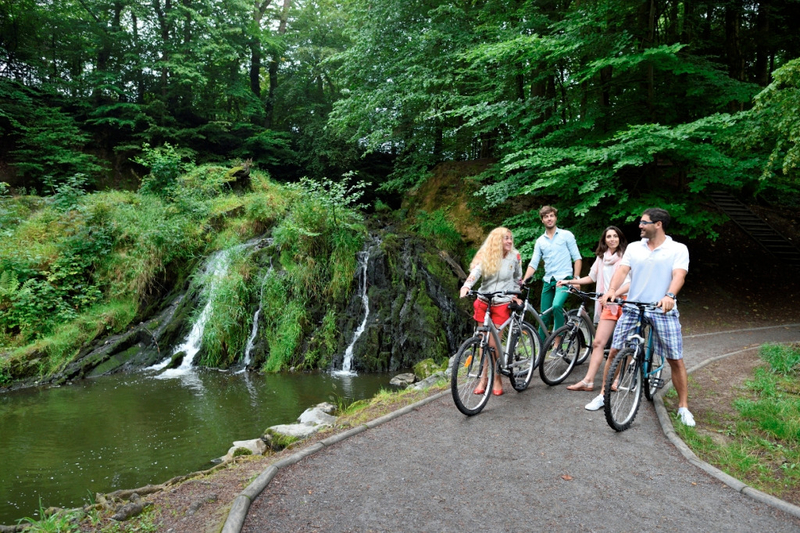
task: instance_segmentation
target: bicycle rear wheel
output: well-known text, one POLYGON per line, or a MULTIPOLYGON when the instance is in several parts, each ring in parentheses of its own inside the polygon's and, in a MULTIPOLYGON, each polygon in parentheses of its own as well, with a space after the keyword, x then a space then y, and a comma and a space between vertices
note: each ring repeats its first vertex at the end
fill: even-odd
POLYGON ((539 358, 541 347, 538 335, 531 326, 526 323, 522 323, 518 337, 515 346, 511 347, 510 361, 511 365, 509 377, 512 387, 519 392, 524 391, 528 386, 531 380, 532 375, 539 358))
POLYGON ((544 344, 542 361, 539 366, 540 376, 545 383, 552 386, 560 384, 571 372, 582 349, 581 341, 582 337, 579 328, 566 325, 553 332, 544 344))
MULTIPOLYGON (((594 330, 594 325, 590 324, 585 314, 580 316, 579 330, 583 337, 583 347, 576 361, 576 365, 583 364, 591 354, 594 336, 593 332, 594 330)), ((577 310, 572 310, 569 314, 577 314, 577 310)))
POLYGON ((634 352, 632 348, 625 348, 616 355, 610 367, 606 380, 604 394, 604 408, 606 420, 611 427, 617 431, 623 431, 629 428, 634 420, 641 402, 642 391, 644 387, 642 366, 638 358, 633 358, 634 352), (611 391, 616 375, 618 379, 617 391, 611 391))
POLYGON ((487 351, 481 349, 482 336, 476 335, 463 343, 459 349, 453 363, 451 378, 451 390, 455 405, 464 414, 470 416, 477 414, 482 410, 488 401, 493 381, 494 366, 487 351), (485 384, 484 391, 480 394, 475 393, 480 381, 485 384))

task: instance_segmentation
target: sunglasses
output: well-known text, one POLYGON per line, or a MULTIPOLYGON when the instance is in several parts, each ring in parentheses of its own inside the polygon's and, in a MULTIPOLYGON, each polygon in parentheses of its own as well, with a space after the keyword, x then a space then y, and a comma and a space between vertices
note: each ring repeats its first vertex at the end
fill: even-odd
POLYGON ((657 223, 655 222, 657 221, 651 221, 639 220, 639 225, 644 225, 644 226, 657 223))

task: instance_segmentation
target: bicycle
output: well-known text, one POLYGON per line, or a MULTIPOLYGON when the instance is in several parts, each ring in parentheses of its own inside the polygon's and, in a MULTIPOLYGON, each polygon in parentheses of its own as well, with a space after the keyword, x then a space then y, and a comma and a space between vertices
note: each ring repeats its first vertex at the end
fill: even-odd
POLYGON ((489 302, 483 324, 476 327, 475 334, 461 345, 453 361, 451 379, 451 390, 456 407, 464 414, 470 416, 477 414, 483 409, 488 401, 494 378, 495 367, 502 374, 508 376, 512 386, 518 392, 524 391, 528 386, 541 353, 541 340, 531 325, 524 321, 525 305, 510 305, 511 315, 503 324, 496 326, 492 321, 490 315, 492 300, 498 296, 521 296, 520 292, 508 291, 481 293, 470 290, 468 295, 481 297, 489 302), (490 334, 502 353, 494 354, 494 349, 489 343, 490 334), (477 386, 482 381, 487 385, 481 393, 476 394, 477 386), (504 336, 505 346, 501 340, 501 335, 507 330, 509 334, 504 336))
MULTIPOLYGON (((585 311, 579 315, 578 309, 566 310, 562 308, 562 312, 565 324, 572 318, 580 315, 581 321, 580 326, 584 334, 586 341, 585 349, 578 355, 575 364, 579 365, 585 362, 591 352, 591 348, 595 332, 595 326, 593 321, 585 311)), ((525 313, 533 317, 535 324, 543 334, 539 336, 542 343, 546 341, 550 333, 544 322, 543 317, 553 314, 553 307, 538 313, 530 302, 526 301, 525 313)))
POLYGON ((661 377, 665 363, 664 354, 655 355, 653 347, 656 333, 649 318, 645 315, 645 311, 659 309, 656 303, 639 302, 616 300, 616 304, 635 306, 638 310, 637 322, 626 338, 625 346, 614 358, 608 372, 604 389, 604 412, 608 424, 617 431, 623 431, 629 428, 633 422, 640 406, 642 393, 651 402, 657 391, 664 386, 664 381, 661 377), (612 391, 612 384, 617 380, 617 387, 612 391))
POLYGON ((568 291, 580 297, 581 303, 578 309, 569 313, 565 324, 551 333, 545 342, 542 351, 542 361, 539 367, 540 377, 547 385, 554 386, 563 382, 579 362, 581 356, 585 361, 585 354, 591 351, 593 336, 587 337, 584 317, 588 317, 585 310, 587 299, 597 299, 600 295, 594 292, 583 292, 569 285, 568 291), (556 340, 560 342, 555 346, 556 340))

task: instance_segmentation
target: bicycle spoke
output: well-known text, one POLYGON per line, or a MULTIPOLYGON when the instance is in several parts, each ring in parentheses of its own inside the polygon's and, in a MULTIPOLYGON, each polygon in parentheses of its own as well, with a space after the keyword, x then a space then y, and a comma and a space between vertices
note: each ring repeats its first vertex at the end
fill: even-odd
POLYGON ((493 377, 493 365, 488 363, 488 354, 484 355, 481 345, 482 337, 476 336, 466 341, 460 348, 453 362, 451 381, 451 390, 455 404, 460 411, 467 415, 474 415, 481 411, 487 402, 491 389, 493 377))
POLYGON ((513 388, 518 391, 522 391, 526 389, 530 382, 532 375, 539 353, 540 348, 538 336, 530 325, 523 323, 520 330, 519 335, 515 344, 511 349, 512 353, 509 377, 513 388))
POLYGON ((627 348, 618 353, 611 365, 606 380, 604 398, 604 408, 607 421, 611 427, 617 431, 622 431, 628 429, 632 423, 639 408, 643 385, 643 376, 642 369, 639 359, 634 356, 634 350, 627 348), (617 381, 616 391, 612 391, 612 384, 617 381))

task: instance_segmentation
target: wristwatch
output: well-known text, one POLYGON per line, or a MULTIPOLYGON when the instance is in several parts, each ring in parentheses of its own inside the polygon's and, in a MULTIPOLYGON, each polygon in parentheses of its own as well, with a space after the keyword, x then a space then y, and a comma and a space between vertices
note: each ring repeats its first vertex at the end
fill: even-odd
POLYGON ((676 296, 675 294, 671 292, 668 292, 664 295, 674 299, 672 300, 677 300, 676 296))

